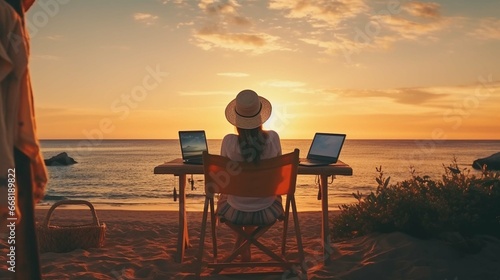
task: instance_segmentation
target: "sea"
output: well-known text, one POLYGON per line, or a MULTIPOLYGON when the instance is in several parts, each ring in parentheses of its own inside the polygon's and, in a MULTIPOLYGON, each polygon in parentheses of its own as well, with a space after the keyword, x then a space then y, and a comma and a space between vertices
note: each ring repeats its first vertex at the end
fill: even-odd
MULTIPOLYGON (((38 207, 47 207, 60 200, 69 199, 89 200, 97 209, 171 210, 178 210, 178 200, 174 199, 174 187, 178 193, 178 177, 162 174, 153 174, 154 167, 163 163, 180 157, 180 145, 177 139, 165 140, 41 140, 41 152, 46 159, 65 151, 78 162, 74 165, 66 166, 48 166, 49 181, 47 186, 45 198, 39 203, 38 207)), ((364 140, 346 139, 339 159, 353 168, 353 176, 337 176, 329 179, 329 206, 331 210, 338 209, 338 205, 356 203, 352 193, 368 194, 376 189, 377 185, 375 178, 379 176, 377 169, 380 167, 385 177, 390 177, 390 183, 411 179, 411 169, 419 176, 426 175, 438 181, 444 173, 445 168, 456 161, 459 168, 477 175, 481 173, 472 168, 472 162, 476 159, 486 157, 500 151, 500 140, 364 140)), ((318 199, 318 178, 313 175, 298 175, 296 195, 298 211, 317 211, 321 209, 321 203, 318 199)), ((190 211, 202 211, 204 199, 203 175, 188 175, 188 182, 186 208, 190 211)), ((291 152, 296 148, 300 149, 300 156, 305 158, 312 140, 301 140, 281 139, 283 153, 291 152)), ((221 140, 208 140, 209 152, 219 154, 221 140)))

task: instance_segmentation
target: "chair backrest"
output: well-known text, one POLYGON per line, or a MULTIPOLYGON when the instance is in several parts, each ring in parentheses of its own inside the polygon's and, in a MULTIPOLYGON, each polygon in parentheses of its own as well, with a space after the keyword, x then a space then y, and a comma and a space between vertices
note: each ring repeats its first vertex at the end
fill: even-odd
POLYGON ((203 153, 203 158, 205 182, 205 190, 206 194, 222 193, 227 194, 248 197, 263 197, 277 195, 293 194, 295 190, 298 162, 299 164, 299 150, 295 149, 293 152, 269 159, 260 160, 258 163, 233 161, 226 157, 210 154, 206 152, 203 153))

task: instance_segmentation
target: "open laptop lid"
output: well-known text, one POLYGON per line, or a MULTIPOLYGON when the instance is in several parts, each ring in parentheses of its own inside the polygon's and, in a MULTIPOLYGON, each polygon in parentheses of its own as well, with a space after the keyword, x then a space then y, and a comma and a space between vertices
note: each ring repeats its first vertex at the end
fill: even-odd
POLYGON ((205 131, 201 130, 195 130, 191 131, 179 131, 179 137, 181 148, 182 157, 184 161, 199 158, 201 160, 203 151, 208 151, 207 141, 206 138, 205 131))
POLYGON ((346 137, 346 134, 330 133, 316 133, 314 137, 307 156, 307 159, 328 162, 332 163, 336 163, 339 157, 344 141, 346 137))

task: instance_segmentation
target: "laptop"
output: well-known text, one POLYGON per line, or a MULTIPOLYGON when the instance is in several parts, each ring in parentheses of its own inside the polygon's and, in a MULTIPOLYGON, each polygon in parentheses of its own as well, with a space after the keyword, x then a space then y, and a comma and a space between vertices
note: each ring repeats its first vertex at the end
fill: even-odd
POLYGON ((308 154, 306 159, 300 159, 299 164, 305 166, 316 166, 327 165, 332 164, 337 162, 345 139, 347 134, 327 133, 316 133, 311 144, 308 154))
POLYGON ((193 130, 191 131, 179 131, 179 137, 183 162, 187 164, 203 164, 202 155, 203 151, 208 151, 207 141, 206 138, 205 131, 201 130, 193 130))

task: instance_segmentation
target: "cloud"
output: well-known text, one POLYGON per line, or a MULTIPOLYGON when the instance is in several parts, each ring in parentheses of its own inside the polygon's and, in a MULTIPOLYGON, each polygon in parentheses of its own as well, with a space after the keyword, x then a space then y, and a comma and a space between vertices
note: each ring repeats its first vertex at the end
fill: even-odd
POLYGON ((179 94, 179 95, 184 96, 204 96, 221 95, 234 95, 234 93, 233 92, 223 91, 181 91, 179 94))
POLYGON ((418 2, 414 1, 416 2, 410 2, 405 5, 403 9, 412 15, 418 17, 434 19, 440 18, 441 16, 440 9, 440 5, 436 3, 430 2, 418 2))
POLYGON ((100 47, 103 49, 112 50, 126 51, 131 49, 130 48, 130 47, 125 45, 105 45, 100 47))
POLYGON ((349 37, 347 33, 353 30, 350 27, 346 29, 345 24, 341 27, 341 23, 347 22, 349 19, 353 20, 369 11, 369 8, 363 0, 313 0, 307 1, 285 0, 272 0, 269 4, 269 8, 275 10, 285 12, 285 17, 296 21, 289 24, 296 24, 298 20, 302 20, 302 28, 303 32, 295 35, 301 42, 311 45, 314 45, 324 50, 325 53, 330 55, 340 53, 348 49, 361 47, 349 37), (303 23, 307 23, 305 27, 303 23))
POLYGON ((197 6, 207 15, 216 18, 218 18, 219 24, 223 25, 228 23, 234 25, 240 26, 244 26, 251 25, 251 21, 247 18, 239 14, 238 10, 240 6, 237 2, 233 0, 219 1, 206 0, 202 0, 197 6))
POLYGON ((241 15, 239 11, 240 5, 234 0, 217 1, 207 0, 202 0, 198 5, 204 15, 203 19, 204 21, 203 25, 194 31, 192 43, 205 50, 209 50, 218 48, 222 49, 245 52, 250 52, 254 54, 259 54, 276 50, 284 50, 288 49, 278 43, 279 37, 253 30, 253 23, 246 17, 241 15))
POLYGON ((182 4, 186 1, 184 0, 159 0, 161 3, 165 5, 169 3, 178 4, 182 4))
POLYGON ((185 26, 193 26, 195 23, 192 21, 188 21, 190 22, 182 22, 177 24, 176 27, 177 28, 181 28, 185 26))
POLYGON ((147 25, 151 25, 155 23, 158 19, 160 17, 147 13, 135 13, 133 16, 134 20, 143 23, 147 25))
POLYGON ((283 80, 268 80, 270 81, 266 81, 262 82, 262 85, 271 87, 286 88, 291 88, 302 87, 306 85, 306 84, 302 82, 283 80))
POLYGON ((265 33, 230 33, 223 31, 204 29, 194 34, 194 37, 198 46, 206 50, 217 48, 219 48, 237 51, 245 51, 257 54, 268 52, 275 50, 283 50, 287 49, 281 46, 277 42, 279 38, 265 33))
POLYGON ((436 93, 433 89, 411 88, 401 88, 399 89, 368 90, 339 90, 338 93, 340 96, 350 98, 360 98, 364 99, 369 98, 386 98, 391 100, 397 103, 409 105, 428 105, 432 103, 432 101, 443 98, 449 95, 445 93, 436 93))
POLYGON ((307 119, 311 122, 310 118, 325 119, 325 116, 334 116, 338 118, 344 118, 352 120, 346 123, 352 123, 354 117, 361 122, 371 122, 378 119, 382 116, 387 115, 387 119, 381 122, 385 124, 392 123, 401 124, 406 117, 419 126, 428 121, 443 125, 449 128, 468 123, 472 125, 482 124, 496 116, 500 102, 500 83, 489 78, 483 83, 481 78, 477 84, 472 84, 457 86, 398 88, 368 89, 341 89, 337 88, 321 89, 302 88, 300 92, 305 97, 300 99, 307 103, 300 107, 316 108, 316 110, 308 110, 304 116, 301 112, 301 119, 307 119))
POLYGON ((290 18, 297 18, 306 19, 311 23, 317 24, 319 22, 327 23, 330 25, 337 25, 345 19, 354 17, 369 9, 363 0, 311 0, 307 1, 285 0, 271 0, 269 6, 272 9, 279 10, 283 10, 287 12, 286 16, 290 18))
POLYGON ((42 54, 38 54, 40 55, 32 55, 32 58, 36 60, 42 60, 53 61, 57 61, 61 59, 61 57, 54 55, 42 54))
POLYGON ((438 40, 437 33, 443 30, 456 20, 450 17, 443 17, 440 12, 441 7, 438 3, 412 1, 402 4, 400 10, 381 10, 377 12, 370 11, 374 6, 369 7, 361 1, 334 1, 338 9, 327 9, 324 1, 312 1, 304 3, 295 1, 281 0, 273 0, 274 6, 291 9, 291 13, 298 17, 307 18, 309 22, 324 22, 324 26, 311 24, 310 32, 304 33, 298 36, 299 40, 310 45, 314 45, 323 50, 326 55, 344 55, 348 63, 352 63, 351 56, 365 50, 374 51, 391 49, 397 42, 406 41, 417 41, 422 42, 438 40), (332 15, 337 11, 344 9, 343 14, 336 20, 328 19, 327 14, 332 15), (324 13, 325 9, 331 13, 324 13), (350 4, 349 8, 344 6, 350 4), (341 20, 343 24, 338 24, 341 20))
POLYGON ((217 73, 218 76, 234 77, 238 78, 245 77, 251 76, 250 75, 246 73, 236 72, 226 72, 222 73, 217 73))
POLYGON ((395 32, 394 36, 399 36, 404 39, 413 40, 419 39, 423 37, 427 37, 438 31, 443 30, 450 22, 447 20, 441 19, 437 20, 433 20, 426 22, 422 22, 410 20, 402 17, 394 16, 380 16, 379 21, 382 25, 395 32))
MULTIPOLYGON (((257 47, 265 45, 266 39, 266 34, 250 33, 226 33, 225 31, 219 30, 216 28, 205 28, 198 31, 197 36, 202 37, 208 38, 212 37, 217 39, 214 41, 220 41, 224 43, 230 43, 248 45, 252 47, 257 47)), ((269 35, 268 38, 272 38, 269 35)))
POLYGON ((380 25, 380 28, 395 32, 391 36, 395 38, 399 38, 409 40, 419 40, 423 38, 430 38, 437 32, 442 30, 452 22, 452 18, 445 18, 441 16, 440 10, 441 6, 436 3, 411 2, 404 4, 402 9, 406 14, 403 13, 398 15, 377 15, 372 18, 380 25))
POLYGON ((327 38, 299 38, 303 42, 315 46, 322 50, 323 53, 330 56, 343 56, 347 66, 352 67, 363 67, 363 66, 353 61, 353 55, 358 54, 362 51, 377 51, 390 49, 394 43, 402 39, 401 37, 388 35, 377 35, 375 36, 367 34, 360 29, 355 29, 353 34, 349 34, 349 35, 337 33, 329 39, 327 38))
POLYGON ((71 110, 71 109, 59 107, 52 107, 38 106, 36 107, 37 111, 37 117, 48 116, 59 116, 67 114, 72 111, 71 110))
POLYGON ((234 14, 236 13, 236 9, 240 6, 236 1, 232 0, 221 1, 205 0, 201 0, 198 6, 200 8, 210 15, 223 14, 234 14))
POLYGON ((324 52, 331 55, 340 54, 344 54, 345 56, 349 56, 354 53, 357 53, 364 49, 376 50, 381 49, 388 49, 397 39, 391 36, 369 36, 359 29, 356 29, 354 36, 349 36, 341 34, 337 34, 330 40, 310 38, 303 38, 300 40, 310 45, 314 45, 324 50, 324 52))
POLYGON ((48 39, 54 41, 60 41, 64 39, 64 36, 62 35, 50 35, 46 37, 48 39))
POLYGON ((385 99, 401 105, 412 105, 421 107, 445 109, 451 107, 455 107, 459 108, 463 107, 480 106, 483 108, 491 106, 498 107, 499 98, 497 94, 500 93, 500 82, 492 80, 491 76, 486 79, 483 77, 478 78, 478 82, 475 84, 457 86, 414 88, 399 88, 377 89, 366 90, 350 89, 339 89, 331 90, 330 93, 336 94, 341 100, 350 99, 362 100, 364 103, 368 99, 381 100, 385 99))
POLYGON ((403 104, 418 105, 428 104, 434 100, 443 98, 449 95, 441 93, 436 93, 429 91, 424 90, 426 89, 410 88, 405 88, 403 89, 399 89, 392 92, 390 97, 394 99, 395 102, 403 104))
POLYGON ((476 38, 484 40, 500 40, 500 19, 496 18, 484 18, 486 19, 482 19, 479 23, 479 26, 468 35, 470 35, 476 38))

